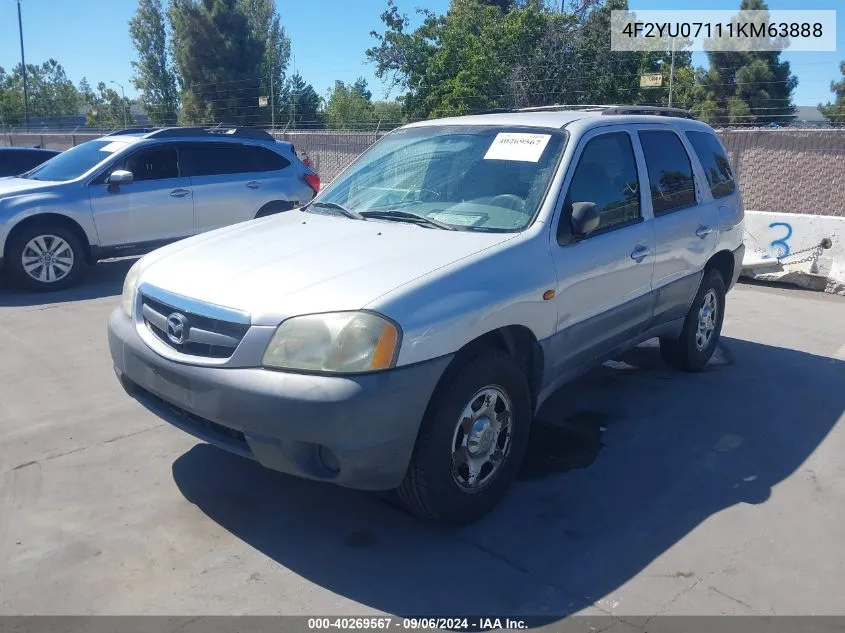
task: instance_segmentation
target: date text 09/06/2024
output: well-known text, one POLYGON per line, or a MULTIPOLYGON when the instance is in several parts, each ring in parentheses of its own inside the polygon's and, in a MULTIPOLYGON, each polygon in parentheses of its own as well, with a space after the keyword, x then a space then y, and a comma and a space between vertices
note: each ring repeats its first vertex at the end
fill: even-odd
POLYGON ((474 631, 485 630, 511 630, 527 629, 528 625, 524 620, 516 618, 478 617, 432 617, 410 618, 374 617, 320 617, 308 619, 308 630, 346 629, 351 630, 387 630, 392 629, 415 630, 424 630, 437 629, 474 631))

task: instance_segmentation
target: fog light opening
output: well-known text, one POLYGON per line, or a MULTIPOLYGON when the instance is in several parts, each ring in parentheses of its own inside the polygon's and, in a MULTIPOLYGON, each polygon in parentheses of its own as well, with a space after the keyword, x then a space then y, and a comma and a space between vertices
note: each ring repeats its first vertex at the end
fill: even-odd
POLYGON ((340 471, 340 465, 338 460, 332 451, 328 448, 322 445, 318 445, 318 458, 323 468, 333 475, 337 475, 340 471))

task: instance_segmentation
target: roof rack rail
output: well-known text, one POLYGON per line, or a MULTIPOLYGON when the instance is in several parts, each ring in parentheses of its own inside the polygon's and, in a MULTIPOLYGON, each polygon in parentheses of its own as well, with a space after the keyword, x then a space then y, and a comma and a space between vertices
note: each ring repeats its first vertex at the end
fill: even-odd
POLYGON ((616 107, 612 105, 590 104, 554 104, 552 105, 539 106, 522 108, 516 110, 520 112, 530 112, 534 111, 538 112, 545 111, 555 111, 578 110, 593 111, 616 107))
POLYGON ((222 135, 259 140, 274 140, 272 136, 263 129, 255 128, 230 128, 216 127, 212 128, 194 127, 168 127, 156 129, 147 135, 147 138, 163 138, 192 137, 222 135))
POLYGON ((589 104, 557 104, 552 105, 522 108, 518 109, 519 112, 544 111, 598 111, 605 115, 621 115, 625 114, 632 115, 636 114, 674 117, 683 118, 694 118, 688 110, 661 106, 629 105, 589 104))
POLYGON ((602 111, 602 115, 648 115, 672 117, 692 119, 693 117, 690 111, 678 108, 665 107, 661 106, 646 106, 632 105, 630 106, 610 106, 602 111))

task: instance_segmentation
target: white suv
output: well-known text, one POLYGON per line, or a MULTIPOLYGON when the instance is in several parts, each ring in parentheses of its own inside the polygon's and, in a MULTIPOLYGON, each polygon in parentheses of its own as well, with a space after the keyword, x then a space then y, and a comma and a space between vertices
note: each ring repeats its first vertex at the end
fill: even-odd
POLYGON ((116 371, 126 390, 150 410, 190 434, 279 471, 359 489, 394 490, 414 514, 448 523, 464 523, 482 516, 498 502, 520 469, 534 413, 564 382, 641 341, 658 336, 665 361, 690 372, 703 369, 717 345, 725 308, 725 295, 739 274, 743 252, 743 209, 726 153, 712 130, 681 111, 614 106, 572 108, 560 107, 428 121, 404 126, 377 143, 304 208, 185 240, 143 257, 127 274, 121 305, 109 318, 109 343, 116 371))

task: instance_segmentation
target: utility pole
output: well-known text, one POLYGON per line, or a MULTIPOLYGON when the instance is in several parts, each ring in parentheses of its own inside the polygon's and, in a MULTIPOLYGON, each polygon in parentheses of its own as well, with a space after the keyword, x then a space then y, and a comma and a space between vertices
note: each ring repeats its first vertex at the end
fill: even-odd
POLYGON ((25 128, 28 132, 29 125, 28 110, 28 98, 27 75, 27 71, 25 62, 23 32, 22 27, 21 7, 20 0, 17 0, 17 6, 19 26, 20 43, 21 53, 21 61, 23 73, 24 112, 25 124, 25 128))
POLYGON ((668 106, 672 108, 673 86, 674 73, 675 61, 675 40, 673 37, 672 42, 671 53, 670 76, 668 106))
POLYGON ((274 74, 275 58, 271 65, 270 86, 271 122, 271 130, 275 130, 275 117, 274 94, 274 74))
POLYGON ((127 118, 126 107, 125 100, 126 102, 125 95, 123 85, 113 80, 109 80, 109 82, 119 86, 121 90, 122 102, 122 107, 124 128, 128 128, 127 122, 127 118))

